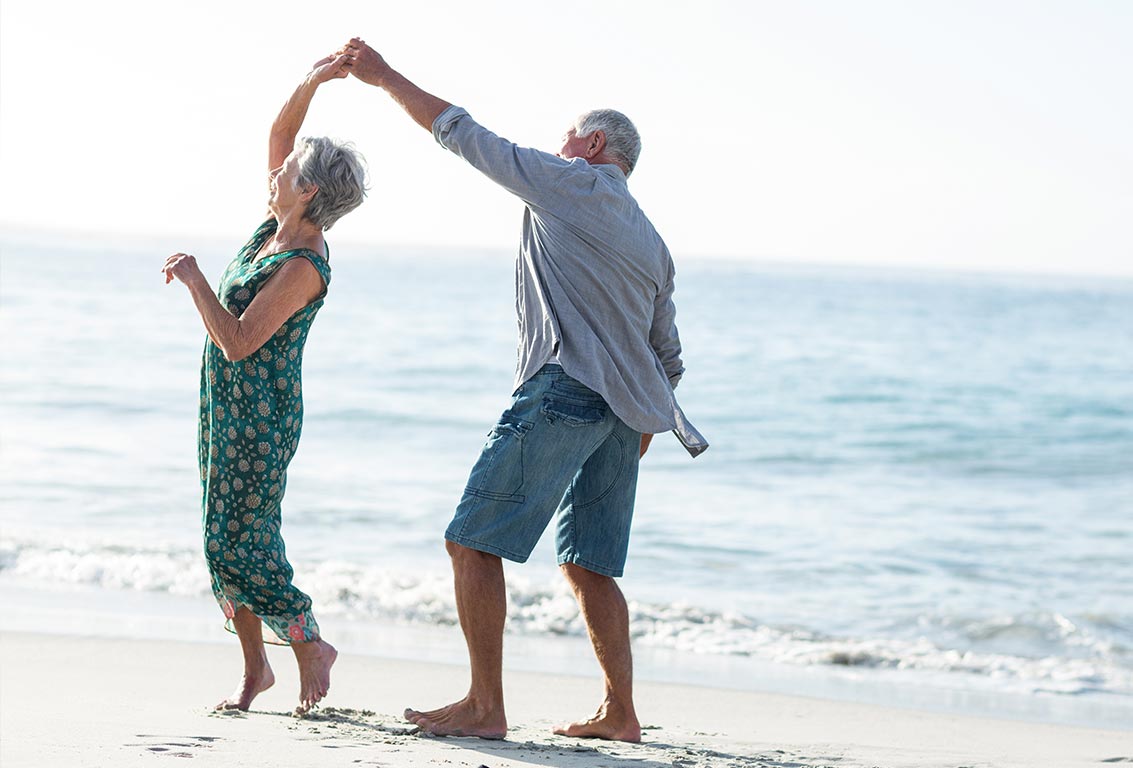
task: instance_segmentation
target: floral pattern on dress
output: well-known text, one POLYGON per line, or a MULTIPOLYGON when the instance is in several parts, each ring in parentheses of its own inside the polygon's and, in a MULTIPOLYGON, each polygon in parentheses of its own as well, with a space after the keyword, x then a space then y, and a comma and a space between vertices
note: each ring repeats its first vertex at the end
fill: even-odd
MULTIPOLYGON (((301 368, 304 345, 315 315, 324 303, 325 294, 290 317, 262 347, 243 360, 231 363, 210 339, 206 340, 202 364, 199 433, 199 463, 203 494, 204 547, 214 594, 226 617, 229 631, 237 609, 243 605, 263 621, 265 641, 281 644, 312 641, 319 637, 319 629, 311 610, 311 599, 292 584, 293 574, 280 533, 282 500, 286 484, 286 470, 298 447, 303 417, 301 368)), ((277 229, 276 220, 264 221, 225 270, 216 295, 232 315, 240 317, 263 286, 285 262, 293 258, 308 258, 329 287, 331 269, 325 258, 308 249, 287 250, 256 260, 258 251, 277 229)))

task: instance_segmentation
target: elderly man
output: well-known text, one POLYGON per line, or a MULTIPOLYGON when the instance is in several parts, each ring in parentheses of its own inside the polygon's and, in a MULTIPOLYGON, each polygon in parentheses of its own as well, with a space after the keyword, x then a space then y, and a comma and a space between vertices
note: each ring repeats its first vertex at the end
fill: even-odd
POLYGON ((431 734, 503 738, 507 729, 502 687, 502 650, 507 596, 501 558, 524 563, 557 510, 557 560, 578 601, 605 678, 605 699, 594 717, 554 729, 564 735, 639 742, 641 731, 632 700, 632 667, 627 606, 615 579, 623 574, 640 460, 655 432, 673 430, 694 457, 707 448, 705 440, 685 419, 672 393, 683 372, 672 297, 674 266, 664 243, 628 191, 626 181, 640 153, 640 139, 632 123, 622 114, 609 109, 587 113, 569 130, 557 155, 519 147, 481 127, 463 110, 416 87, 362 41, 354 38, 344 48, 353 76, 385 90, 440 143, 526 204, 516 273, 519 340, 516 388, 510 405, 490 433, 445 536, 453 565, 457 608, 470 655, 471 686, 465 699, 435 711, 406 710, 406 718, 431 734))

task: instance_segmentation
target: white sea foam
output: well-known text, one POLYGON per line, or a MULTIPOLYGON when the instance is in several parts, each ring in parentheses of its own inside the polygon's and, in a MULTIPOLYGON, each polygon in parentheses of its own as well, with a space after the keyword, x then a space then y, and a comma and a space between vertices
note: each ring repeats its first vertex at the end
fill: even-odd
MULTIPOLYGON (((1040 632, 1056 626, 1069 646, 1076 646, 1078 657, 1052 656, 1038 658, 941 647, 923 637, 913 639, 832 637, 800 627, 772 626, 748 615, 715 611, 687 604, 656 604, 630 600, 631 635, 638 644, 692 653, 749 656, 772 662, 795 665, 829 665, 977 675, 996 680, 1002 689, 1070 694, 1093 692, 1133 695, 1133 670, 1119 658, 1123 652, 1060 616, 1001 619, 997 625, 1026 624, 1028 631, 1040 632)), ((130 548, 94 542, 57 544, 3 538, 0 542, 0 576, 17 582, 60 583, 186 595, 209 595, 209 580, 202 557, 195 551, 171 547, 130 548)), ((357 620, 450 626, 458 622, 449 573, 402 572, 341 562, 297 563, 300 586, 314 598, 317 613, 357 620)), ((586 630, 573 597, 563 579, 544 583, 513 576, 509 580, 508 631, 515 634, 585 636, 586 630)), ((972 635, 986 631, 986 627, 971 627, 972 635)))

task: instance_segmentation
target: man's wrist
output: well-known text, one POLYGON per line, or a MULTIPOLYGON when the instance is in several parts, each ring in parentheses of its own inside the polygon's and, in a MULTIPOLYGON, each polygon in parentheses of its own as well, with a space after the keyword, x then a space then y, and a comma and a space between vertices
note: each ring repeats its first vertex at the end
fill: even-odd
POLYGON ((404 77, 387 65, 384 70, 379 73, 375 79, 375 85, 385 90, 389 91, 397 86, 398 81, 405 81, 404 77))

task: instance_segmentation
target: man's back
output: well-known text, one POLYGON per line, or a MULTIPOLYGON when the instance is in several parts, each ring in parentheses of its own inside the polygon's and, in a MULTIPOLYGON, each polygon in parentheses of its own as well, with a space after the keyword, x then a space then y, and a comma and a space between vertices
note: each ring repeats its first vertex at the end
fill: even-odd
MULTIPOLYGON (((553 357, 574 378, 601 394, 618 416, 638 432, 654 433, 687 426, 671 392, 683 372, 672 297, 674 268, 667 247, 627 189, 625 173, 613 164, 592 165, 582 159, 566 160, 535 149, 519 147, 476 123, 462 108, 449 107, 434 121, 433 132, 438 141, 526 203, 517 273, 517 311, 520 329, 516 385, 523 383, 553 357)), ((680 435, 690 451, 700 452, 703 439, 692 430, 680 435)))

